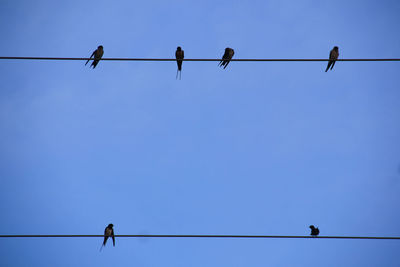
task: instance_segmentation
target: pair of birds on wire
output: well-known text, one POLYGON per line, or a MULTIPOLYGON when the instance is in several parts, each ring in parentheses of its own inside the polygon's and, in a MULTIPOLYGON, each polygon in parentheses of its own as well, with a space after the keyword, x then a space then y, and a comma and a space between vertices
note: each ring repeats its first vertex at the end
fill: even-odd
MULTIPOLYGON (((178 69, 177 68, 176 80, 179 73, 179 79, 181 79, 182 64, 184 57, 184 50, 178 45, 175 55, 178 69)), ((91 67, 95 68, 101 59, 104 53, 103 45, 100 45, 92 54, 85 64, 85 65, 90 61, 92 57, 94 58, 91 67)), ((225 69, 233 57, 235 51, 231 48, 227 47, 222 57, 222 59, 218 65, 225 69)), ((332 70, 335 64, 335 63, 339 56, 339 49, 336 45, 330 52, 328 64, 325 71, 326 73, 329 69, 332 70)))
MULTIPOLYGON (((184 51, 179 45, 176 50, 175 54, 178 70, 177 68, 176 80, 178 77, 178 73, 179 75, 179 79, 181 79, 182 64, 184 57, 184 51)), ((95 68, 101 59, 104 53, 104 50, 102 45, 100 45, 92 54, 85 64, 86 66, 89 61, 90 61, 92 57, 94 58, 92 64, 89 66, 95 68)), ((226 48, 223 56, 221 62, 220 60, 219 66, 223 67, 225 69, 228 65, 234 54, 234 50, 231 48, 226 48)))
MULTIPOLYGON (((184 60, 184 52, 180 46, 178 46, 176 51, 175 54, 175 55, 177 62, 178 70, 177 68, 176 80, 178 77, 178 72, 179 74, 179 79, 181 79, 182 63, 183 58, 184 60)), ((224 69, 227 67, 234 54, 234 50, 233 49, 228 47, 229 48, 226 48, 223 56, 218 66, 224 67, 224 69)))
MULTIPOLYGON (((106 244, 109 237, 111 237, 113 241, 113 245, 115 248, 115 237, 113 228, 113 224, 109 224, 105 229, 104 234, 104 239, 103 243, 100 248, 100 252, 102 249, 106 244)), ((311 230, 311 236, 315 237, 319 235, 320 232, 318 228, 317 229, 314 225, 310 225, 309 227, 311 230)))

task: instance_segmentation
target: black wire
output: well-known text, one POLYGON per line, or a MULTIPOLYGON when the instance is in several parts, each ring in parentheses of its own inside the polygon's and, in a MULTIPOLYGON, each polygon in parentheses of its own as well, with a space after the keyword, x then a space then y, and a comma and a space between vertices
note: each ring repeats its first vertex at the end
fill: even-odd
MULTIPOLYGON (((381 239, 392 240, 400 240, 400 237, 391 237, 369 236, 315 236, 295 236, 273 235, 114 235, 120 238, 124 237, 129 238, 239 238, 256 239, 275 238, 298 239, 309 239, 307 238, 316 239, 372 239, 377 240, 381 239)), ((73 238, 96 237, 104 237, 104 235, 0 235, 0 238, 73 238)))
MULTIPOLYGON (((94 59, 86 58, 64 57, 0 57, 0 59, 13 60, 92 60, 94 59)), ((279 61, 283 62, 306 61, 329 61, 329 59, 231 59, 231 61, 254 62, 274 62, 279 61)), ((103 58, 100 60, 111 61, 176 61, 176 59, 168 58, 103 58)), ((337 61, 400 61, 400 58, 372 58, 370 59, 337 59, 337 61)), ((221 61, 221 59, 183 59, 183 61, 221 61)))

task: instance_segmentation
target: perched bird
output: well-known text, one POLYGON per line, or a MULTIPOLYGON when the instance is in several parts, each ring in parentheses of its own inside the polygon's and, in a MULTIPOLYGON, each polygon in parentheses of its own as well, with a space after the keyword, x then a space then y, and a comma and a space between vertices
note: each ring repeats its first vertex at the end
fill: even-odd
POLYGON ((104 234, 104 240, 102 245, 100 249, 100 252, 105 245, 106 245, 107 240, 111 235, 111 237, 113 241, 113 246, 115 246, 115 239, 113 227, 113 224, 109 224, 105 229, 104 234))
POLYGON ((176 51, 175 54, 175 55, 177 62, 178 70, 177 68, 176 80, 178 77, 178 71, 180 75, 180 79, 181 79, 182 63, 182 59, 184 59, 184 51, 180 48, 182 47, 178 46, 176 51))
POLYGON ((317 227, 316 229, 314 225, 310 225, 309 227, 311 230, 311 236, 318 236, 320 231, 319 230, 317 227))
POLYGON ((330 51, 329 60, 326 70, 324 71, 327 72, 329 68, 332 70, 339 55, 339 48, 336 46, 330 51))
POLYGON ((234 54, 234 50, 233 49, 228 47, 228 48, 225 49, 225 52, 223 56, 221 62, 220 60, 219 66, 224 67, 224 69, 227 67, 234 54))
POLYGON ((102 57, 104 53, 103 47, 101 44, 92 54, 85 64, 85 67, 88 62, 89 62, 92 57, 94 57, 94 59, 91 65, 92 67, 93 65, 93 69, 96 67, 102 57))

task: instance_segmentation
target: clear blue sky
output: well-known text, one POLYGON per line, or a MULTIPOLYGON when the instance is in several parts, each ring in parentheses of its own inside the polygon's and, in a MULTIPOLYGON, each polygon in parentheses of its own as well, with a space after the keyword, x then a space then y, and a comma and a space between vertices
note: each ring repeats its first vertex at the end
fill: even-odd
MULTIPOLYGON (((182 81, 175 80, 176 62, 100 62, 94 71, 80 61, 23 61, 1 60, 0 65, 1 80, 0 101, 0 234, 102 234, 107 224, 114 223, 116 234, 232 234, 309 235, 309 224, 316 224, 324 235, 400 236, 400 73, 400 62, 337 62, 332 72, 325 73, 326 62, 232 62, 225 71, 217 67, 217 62, 183 62, 182 81)), ((106 57, 151 57, 172 58, 178 45, 184 49, 186 58, 220 58, 226 46, 235 48, 235 58, 326 58, 334 45, 339 46, 341 58, 381 58, 400 57, 400 1, 285 1, 34 1, 0 0, 0 56, 37 56, 88 57, 98 45, 103 44, 106 57)), ((292 240, 136 239, 118 238, 114 249, 109 243, 100 254, 101 238, 72 239, 0 239, 0 266, 180 266, 184 267, 225 266, 400 266, 400 241, 327 240, 292 240)))

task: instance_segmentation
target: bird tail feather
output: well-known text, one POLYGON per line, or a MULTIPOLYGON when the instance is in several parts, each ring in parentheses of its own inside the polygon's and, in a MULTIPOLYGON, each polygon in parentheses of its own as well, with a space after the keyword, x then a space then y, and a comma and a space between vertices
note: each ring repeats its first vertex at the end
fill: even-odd
POLYGON ((325 71, 326 73, 328 71, 332 63, 333 62, 329 61, 327 67, 325 71))

